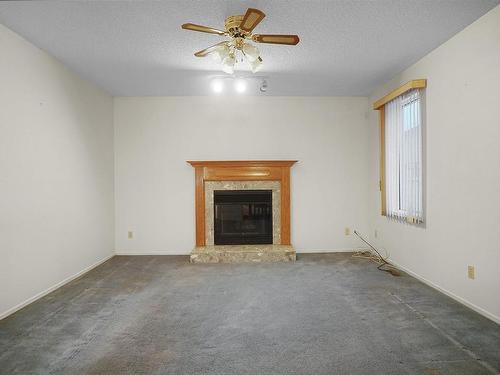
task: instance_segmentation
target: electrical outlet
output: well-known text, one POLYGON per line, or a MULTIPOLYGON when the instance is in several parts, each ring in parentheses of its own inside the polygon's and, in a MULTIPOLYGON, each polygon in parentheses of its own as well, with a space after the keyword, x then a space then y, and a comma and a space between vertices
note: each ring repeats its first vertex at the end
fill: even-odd
POLYGON ((475 279, 475 267, 470 265, 468 267, 468 278, 471 279, 475 279))
POLYGON ((345 230, 345 234, 346 236, 351 235, 351 229, 348 227, 346 227, 345 230))
POLYGON ((134 234, 133 231, 128 231, 128 239, 133 239, 134 234))
POLYGON ((376 228, 374 231, 374 238, 378 238, 378 231, 376 228))

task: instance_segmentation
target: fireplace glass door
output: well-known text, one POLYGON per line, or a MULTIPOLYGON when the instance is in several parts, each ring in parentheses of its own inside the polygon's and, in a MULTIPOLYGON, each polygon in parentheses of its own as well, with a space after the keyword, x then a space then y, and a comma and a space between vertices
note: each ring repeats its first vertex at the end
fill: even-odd
POLYGON ((214 237, 214 243, 217 245, 232 244, 272 244, 273 240, 272 231, 272 190, 216 190, 214 193, 214 214, 215 218, 214 237))

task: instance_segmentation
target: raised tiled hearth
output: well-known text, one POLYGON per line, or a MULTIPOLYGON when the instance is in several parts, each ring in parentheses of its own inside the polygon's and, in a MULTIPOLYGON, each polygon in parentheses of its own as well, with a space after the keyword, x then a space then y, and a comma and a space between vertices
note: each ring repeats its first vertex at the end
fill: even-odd
POLYGON ((296 253, 292 246, 288 245, 209 245, 211 246, 197 247, 192 251, 190 258, 191 263, 247 263, 296 261, 296 253))
POLYGON ((278 161, 188 161, 195 169, 196 246, 192 252, 190 259, 192 263, 230 263, 243 262, 249 263, 286 261, 296 261, 296 253, 290 242, 290 167, 297 161, 282 160, 278 161), (233 190, 237 191, 252 190, 268 190, 272 192, 272 242, 264 244, 251 244, 221 245, 213 242, 216 232, 214 220, 214 191, 233 190))

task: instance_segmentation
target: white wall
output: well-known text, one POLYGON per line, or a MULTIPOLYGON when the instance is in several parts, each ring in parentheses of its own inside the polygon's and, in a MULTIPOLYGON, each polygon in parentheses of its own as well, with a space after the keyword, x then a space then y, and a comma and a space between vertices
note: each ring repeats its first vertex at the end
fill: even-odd
POLYGON ((380 196, 378 190, 378 124, 377 114, 374 110, 370 116, 371 128, 371 174, 370 187, 372 226, 371 235, 376 244, 387 250, 394 261, 428 282, 438 287, 500 323, 500 63, 500 5, 487 14, 376 91, 371 98, 371 103, 388 92, 411 79, 427 78, 426 103, 427 158, 426 167, 427 215, 426 228, 421 228, 392 222, 380 216, 380 196), (467 279, 467 265, 474 265, 476 269, 476 280, 467 279), (378 239, 374 238, 374 229, 378 229, 378 239))
POLYGON ((113 254, 113 151, 112 98, 74 75, 57 61, 0 24, 0 319, 38 295, 113 254))
POLYGON ((294 159, 300 160, 292 169, 291 183, 292 215, 292 244, 300 251, 338 251, 361 247, 357 240, 344 234, 344 227, 367 229, 368 203, 368 135, 366 129, 367 98, 231 97, 206 97, 115 98, 114 114, 115 128, 116 248, 118 253, 142 254, 147 253, 188 254, 194 246, 195 223, 194 214, 194 170, 185 160, 294 159), (134 239, 127 239, 128 230, 134 232, 134 239))
POLYGON ((0 25, 0 101, 0 318, 36 296, 113 254, 113 232, 117 253, 145 253, 188 254, 194 244, 194 174, 186 159, 299 159, 292 171, 292 242, 299 251, 338 251, 361 247, 356 237, 343 235, 345 226, 368 232, 375 243, 389 252, 392 260, 417 276, 500 322, 500 230, 500 119, 498 108, 500 101, 500 6, 377 90, 370 98, 224 97, 114 98, 115 149, 113 154, 113 98, 75 76, 60 63, 0 25), (378 136, 376 112, 369 110, 368 131, 366 113, 370 103, 397 86, 414 78, 427 78, 427 220, 425 229, 391 222, 380 216, 378 184, 378 136), (466 278, 467 264, 476 266, 477 278, 473 281, 466 278), (113 224, 113 156, 115 180, 115 220, 113 224), (134 231, 134 239, 127 239, 128 230, 134 231))

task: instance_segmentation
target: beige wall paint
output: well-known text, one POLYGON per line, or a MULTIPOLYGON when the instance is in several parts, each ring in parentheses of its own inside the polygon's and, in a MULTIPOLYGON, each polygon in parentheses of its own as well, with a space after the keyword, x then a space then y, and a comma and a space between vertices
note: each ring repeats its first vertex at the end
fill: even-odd
POLYGON ((0 24, 0 44, 1 48, 0 71, 0 318, 13 311, 27 301, 111 255, 113 251, 113 148, 112 97, 77 77, 56 60, 0 24))
POLYGON ((367 229, 368 135, 366 129, 367 98, 234 97, 203 97, 115 98, 114 114, 115 128, 116 234, 116 248, 118 253, 147 253, 188 254, 194 246, 194 170, 185 160, 294 159, 300 160, 292 169, 291 183, 292 199, 292 244, 300 251, 339 251, 357 248, 361 245, 357 240, 344 234, 344 227, 367 229), (134 239, 127 239, 127 231, 134 231, 134 239))
POLYGON ((370 116, 371 147, 370 160, 371 236, 375 244, 387 251, 392 260, 429 282, 475 308, 500 323, 500 89, 500 5, 373 93, 370 104, 388 92, 411 79, 428 78, 426 94, 426 186, 427 197, 426 228, 419 228, 390 221, 380 216, 380 196, 378 190, 378 136, 377 113, 373 110, 370 116), (467 279, 467 265, 476 266, 476 280, 467 279), (374 238, 374 230, 378 230, 378 238, 374 238))

